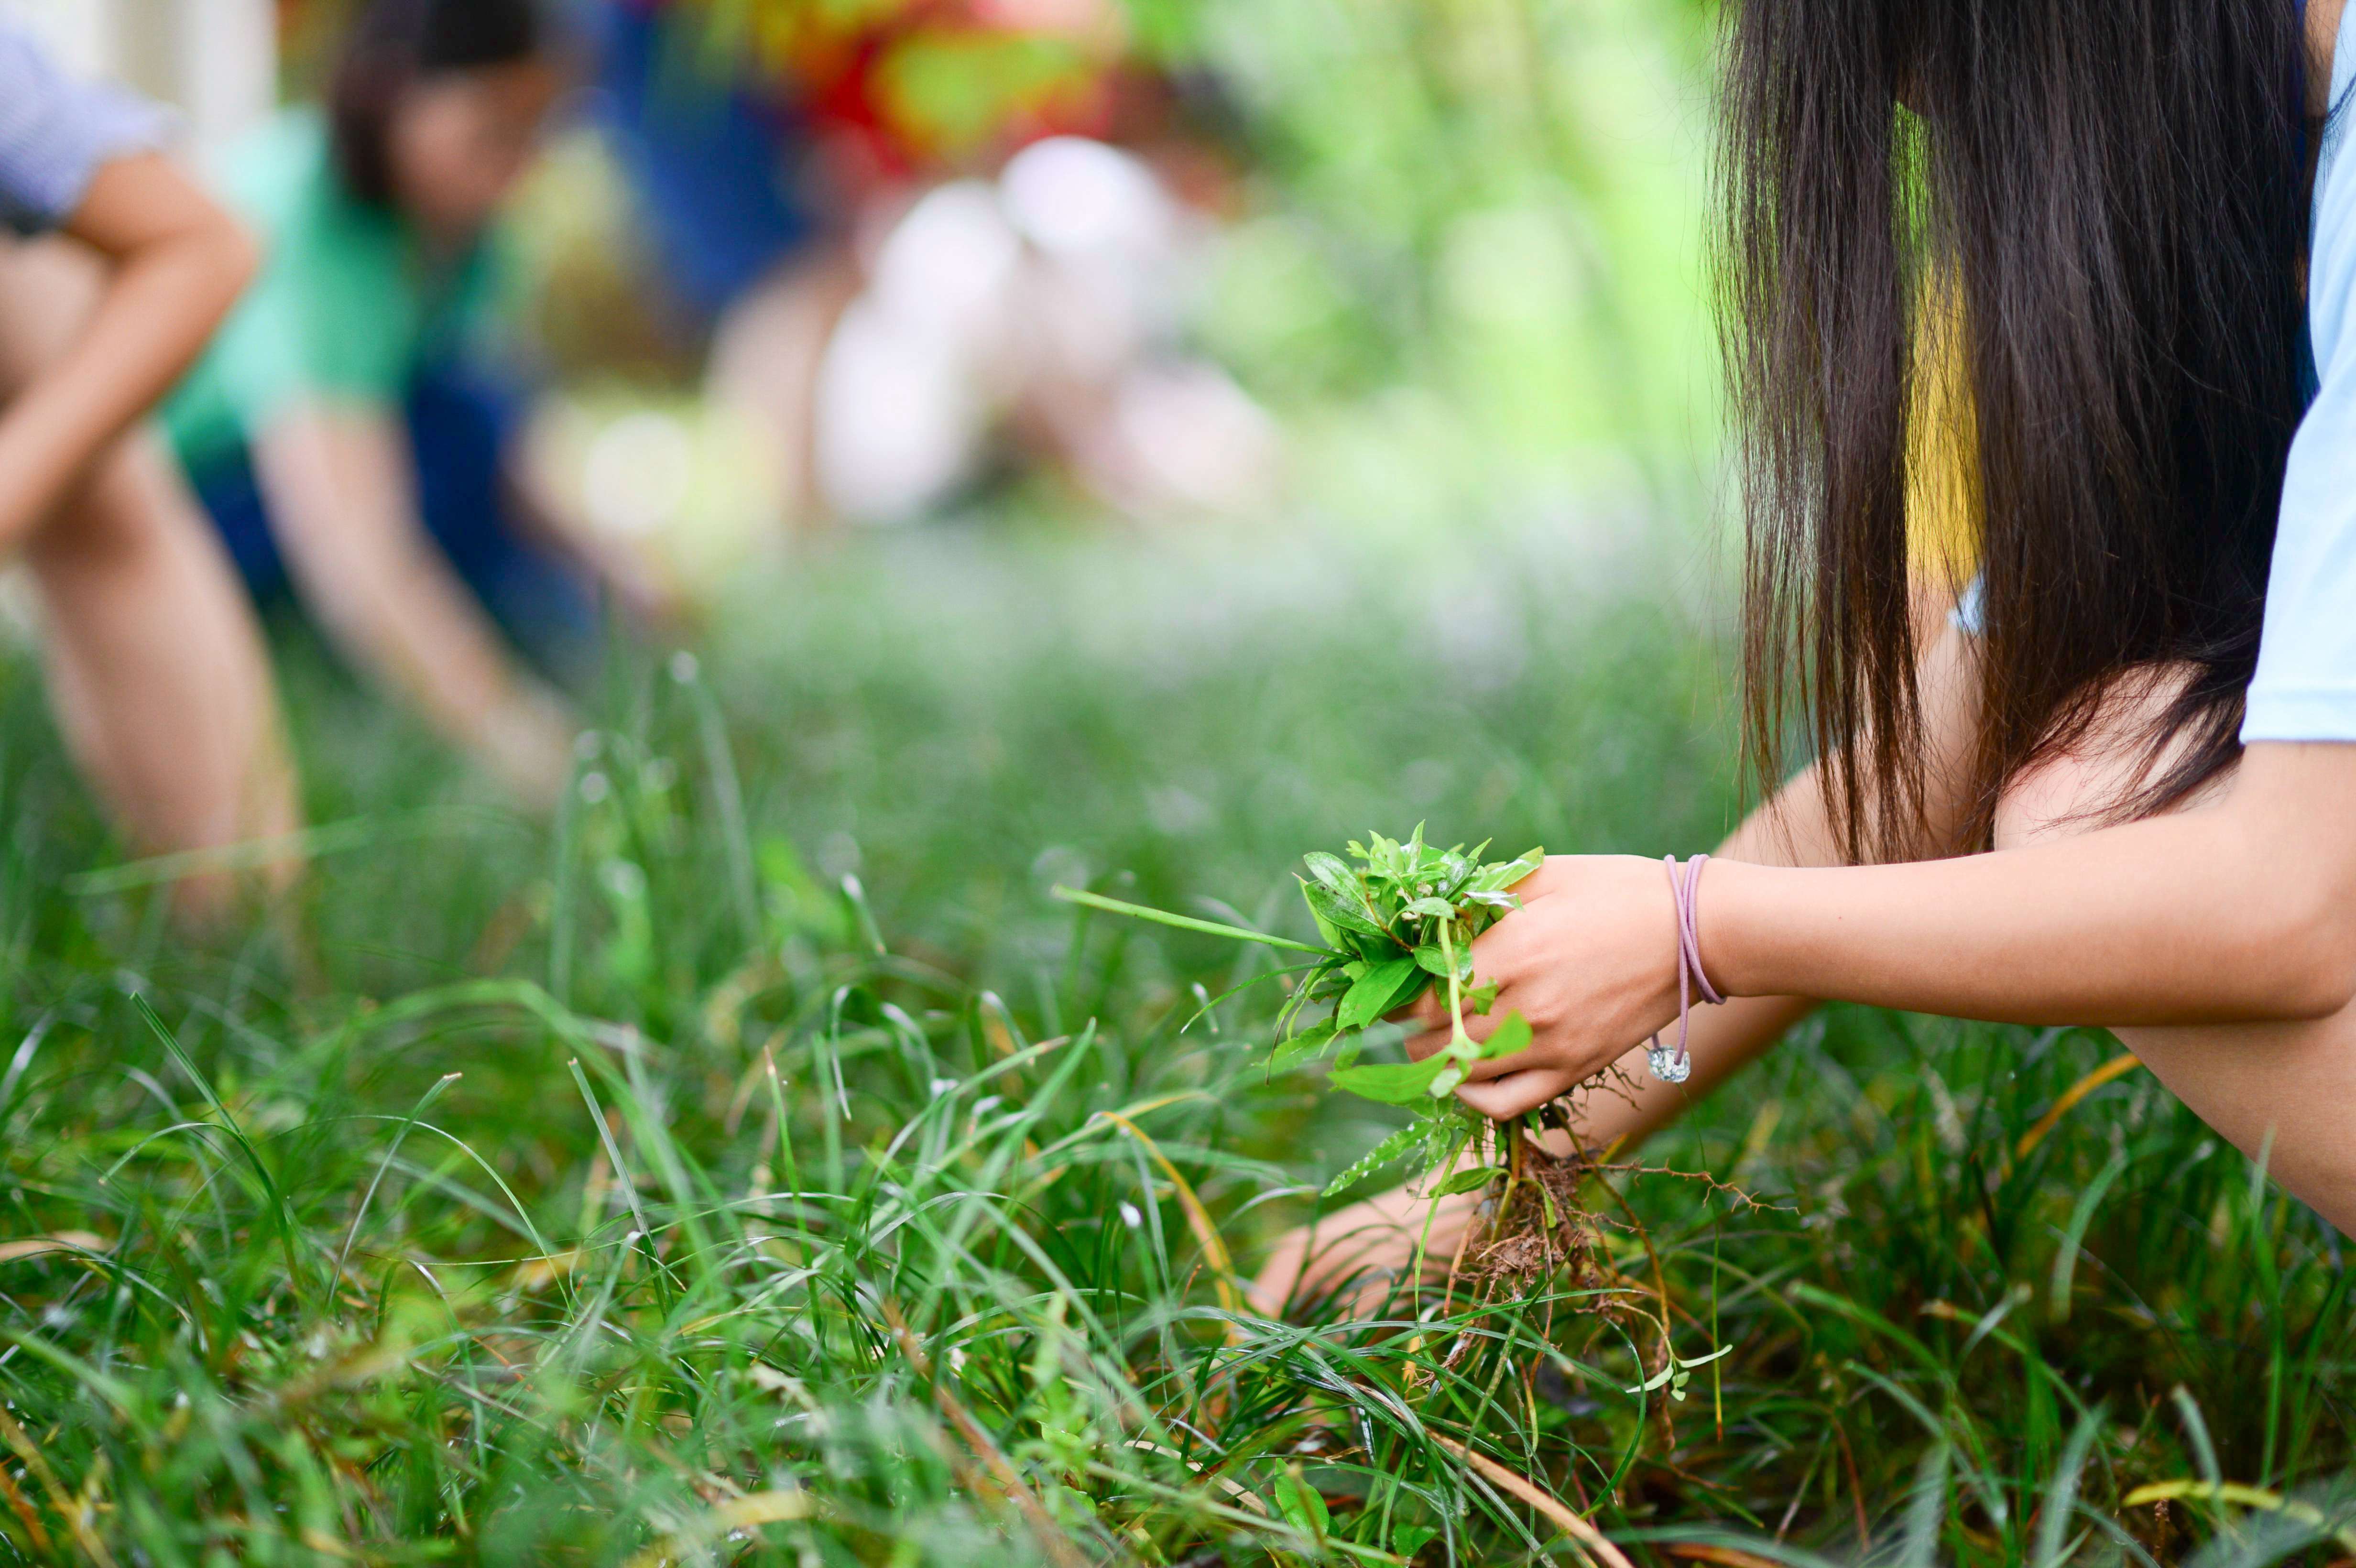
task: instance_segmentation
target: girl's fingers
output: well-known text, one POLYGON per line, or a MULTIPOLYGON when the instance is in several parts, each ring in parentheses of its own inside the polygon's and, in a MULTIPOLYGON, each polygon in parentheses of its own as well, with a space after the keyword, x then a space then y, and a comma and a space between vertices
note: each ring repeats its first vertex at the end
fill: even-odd
POLYGON ((1404 1047, 1410 1060, 1419 1061, 1427 1059, 1448 1045, 1451 1038, 1451 1030, 1443 1023, 1440 1027, 1430 1029, 1408 1039, 1404 1047))
POLYGON ((1465 1065, 1466 1081, 1473 1083, 1491 1082, 1537 1069, 1539 1064, 1534 1058, 1534 1051, 1526 1050, 1507 1057, 1479 1060, 1465 1065))
POLYGON ((1521 1116, 1546 1104, 1568 1092, 1578 1080, 1558 1069, 1528 1069, 1484 1082, 1467 1082, 1455 1091, 1460 1102, 1494 1120, 1503 1121, 1521 1116))
POLYGON ((1387 1016, 1387 1021, 1400 1023, 1420 1023, 1428 1029, 1445 1027, 1448 1018, 1443 990, 1436 988, 1427 991, 1419 1000, 1387 1016))
MULTIPOLYGON (((1425 1001, 1398 1016, 1399 1021, 1423 1025, 1422 1031, 1410 1037, 1405 1046, 1411 1060, 1422 1061, 1448 1044, 1452 1038, 1452 1026, 1444 1001, 1435 1002, 1428 995, 1425 1001)), ((1466 1014, 1466 1033, 1477 1042, 1484 1042, 1495 1030, 1511 1009, 1502 1001, 1486 1015, 1466 1014)), ((1483 1061, 1468 1066, 1468 1077, 1494 1076, 1498 1067, 1496 1063, 1483 1061)))

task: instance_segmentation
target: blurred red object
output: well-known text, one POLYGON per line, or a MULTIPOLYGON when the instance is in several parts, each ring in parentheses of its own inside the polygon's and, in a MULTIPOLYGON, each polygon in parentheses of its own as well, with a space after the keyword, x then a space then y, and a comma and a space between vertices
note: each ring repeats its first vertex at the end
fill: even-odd
POLYGON ((1130 39, 1119 12, 1105 0, 849 0, 824 5, 799 0, 760 0, 718 8, 709 0, 650 0, 655 5, 712 11, 714 27, 736 29, 746 50, 821 140, 837 144, 830 161, 865 166, 880 183, 991 167, 1025 144, 1055 134, 1103 134, 1115 120, 1130 39))

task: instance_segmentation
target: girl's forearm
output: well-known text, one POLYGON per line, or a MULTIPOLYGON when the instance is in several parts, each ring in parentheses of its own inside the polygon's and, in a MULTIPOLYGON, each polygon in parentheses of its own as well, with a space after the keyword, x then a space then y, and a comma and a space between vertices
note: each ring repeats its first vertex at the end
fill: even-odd
MULTIPOLYGON (((1725 1006, 1697 1010, 1690 1022, 1691 1078, 1681 1085, 1661 1082, 1651 1072, 1642 1046, 1624 1055, 1611 1086, 1579 1095, 1575 1114, 1579 1142, 1590 1148, 1639 1143, 1755 1060, 1818 1004, 1803 997, 1755 994, 1733 997, 1725 1006)), ((1772 800, 1755 811, 1716 849, 1711 869, 1733 860, 1758 867, 1829 867, 1842 864, 1841 851, 1826 810, 1817 771, 1811 767, 1786 783, 1772 800)))
POLYGON ((1803 995, 1964 1017, 2033 1024, 2198 1024, 2329 1016, 2348 1003, 2356 986, 2356 747, 2254 747, 2224 804, 1989 855, 1889 866, 1812 869, 1713 861, 1701 891, 1704 960, 1715 979, 1736 996, 1803 995))
POLYGON ((447 567, 421 554, 381 570, 311 570, 301 574, 306 597, 338 644, 381 684, 411 703, 444 733, 469 750, 515 792, 537 805, 552 805, 564 783, 573 730, 561 700, 514 663, 487 619, 447 567))
POLYGON ((53 507, 93 458, 160 400, 199 354, 252 277, 256 261, 252 244, 230 219, 195 195, 184 177, 162 159, 143 157, 110 165, 98 176, 71 230, 113 258, 117 264, 89 325, 18 398, 0 425, 0 545, 18 539, 53 507), (126 217, 122 208, 151 200, 166 209, 161 224, 152 213, 126 217))

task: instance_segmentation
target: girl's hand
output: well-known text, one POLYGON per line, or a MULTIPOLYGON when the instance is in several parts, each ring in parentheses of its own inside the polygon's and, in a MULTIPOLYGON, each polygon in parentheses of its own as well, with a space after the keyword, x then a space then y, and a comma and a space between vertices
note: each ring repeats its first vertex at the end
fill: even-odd
MULTIPOLYGON (((1512 1013, 1519 1012, 1535 1031, 1533 1045, 1516 1055, 1471 1064, 1457 1096, 1474 1110, 1500 1121, 1534 1111, 1604 1070, 1648 1036, 1676 1020, 1678 1010, 1678 945, 1672 891, 1662 862, 1630 857, 1554 857, 1515 890, 1523 903, 1473 944, 1474 986, 1498 983, 1498 995, 1486 1016, 1466 1019, 1469 1034, 1483 1040, 1512 1013)), ((1434 992, 1411 1015, 1429 1029, 1408 1043, 1409 1054, 1420 1061, 1448 1044, 1450 1032, 1444 996, 1434 992)))
POLYGON ((487 768, 528 805, 541 812, 554 812, 571 778, 574 757, 574 741, 582 727, 553 693, 526 684, 487 718, 477 739, 477 752, 487 768))

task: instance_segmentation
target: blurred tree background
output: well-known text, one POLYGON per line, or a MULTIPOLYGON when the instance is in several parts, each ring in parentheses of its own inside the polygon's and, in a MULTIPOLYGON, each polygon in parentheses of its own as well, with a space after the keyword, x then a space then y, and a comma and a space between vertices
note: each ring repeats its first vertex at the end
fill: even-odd
POLYGON ((1583 487, 1613 475, 1612 451, 1662 460, 1714 423, 1702 264, 1707 43, 1702 11, 1681 0, 1375 0, 1267 6, 1215 0, 1190 9, 1195 57, 1235 89, 1255 159, 1258 211, 1232 236, 1208 322, 1215 343, 1261 391, 1290 409, 1354 411, 1338 455, 1350 464, 1376 462, 1378 452, 1460 453, 1473 464, 1440 470, 1459 482, 1499 458, 1538 481, 1583 487))

